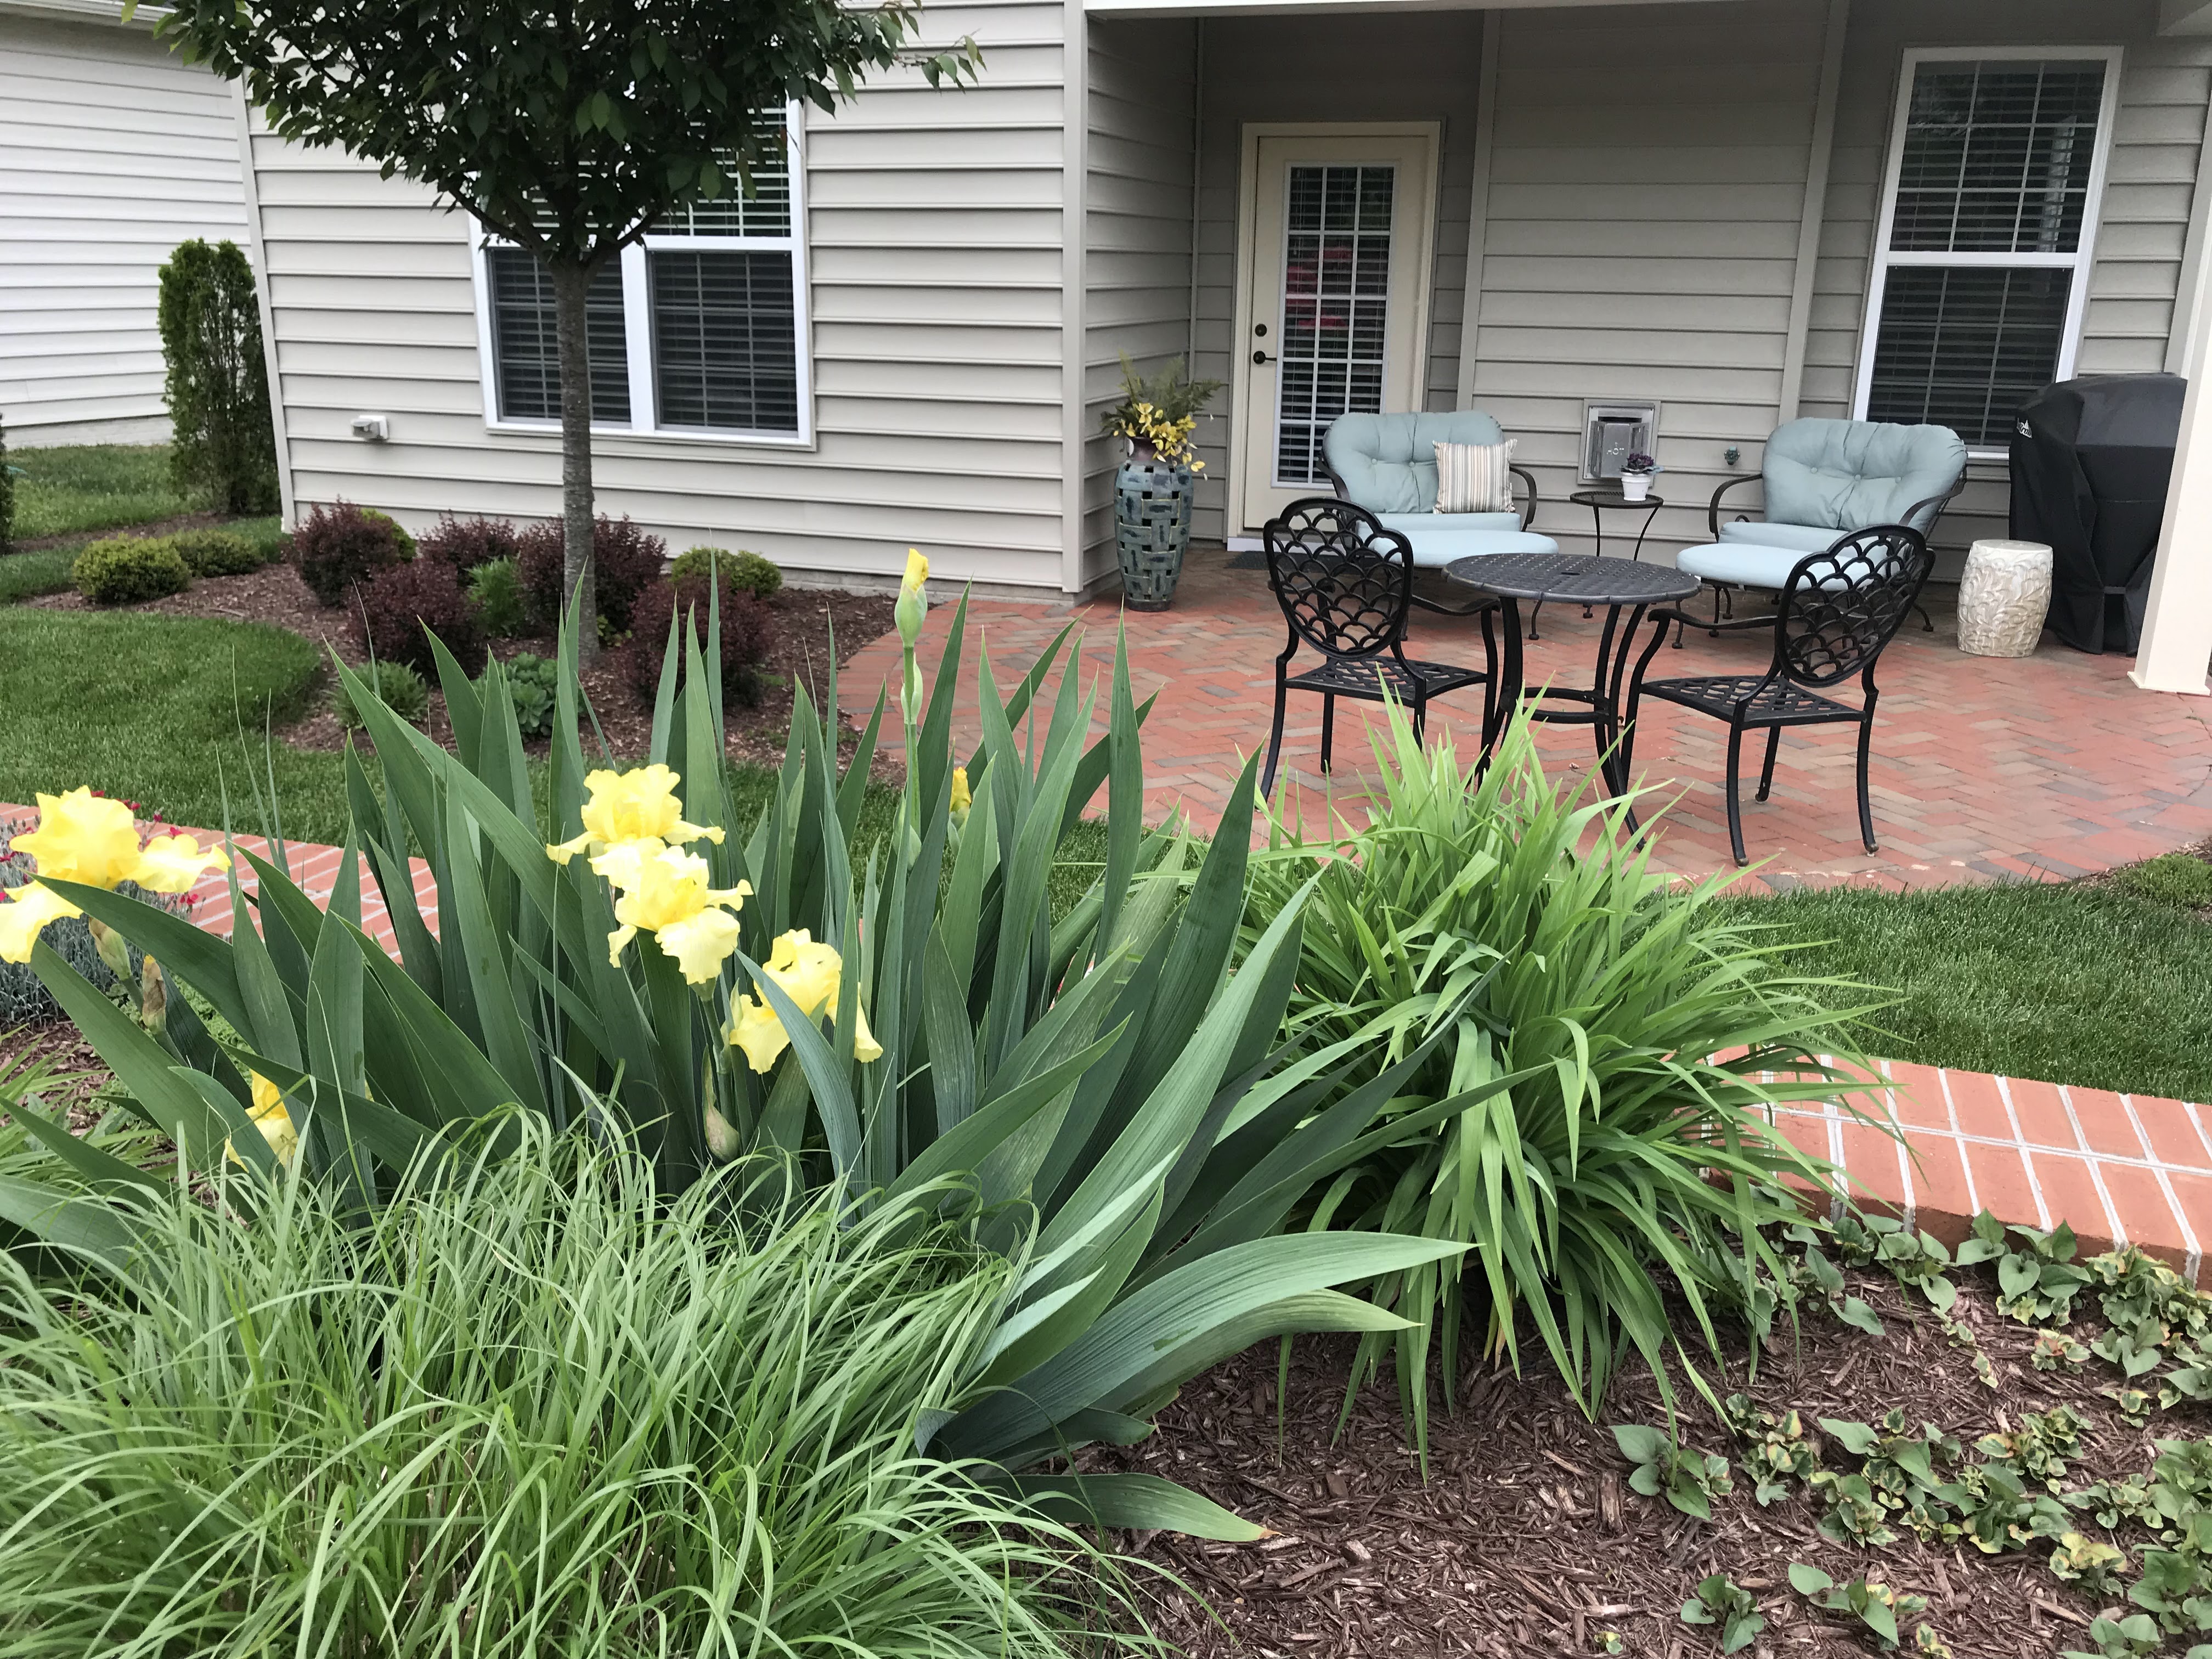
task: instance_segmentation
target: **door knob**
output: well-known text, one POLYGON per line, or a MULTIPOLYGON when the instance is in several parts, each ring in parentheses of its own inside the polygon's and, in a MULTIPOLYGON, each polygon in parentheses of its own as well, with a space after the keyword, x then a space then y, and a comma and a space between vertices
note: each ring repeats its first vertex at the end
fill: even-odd
POLYGON ((1255 349, 1252 356, 1252 362, 1257 365, 1263 365, 1271 362, 1277 361, 1262 349, 1255 349))

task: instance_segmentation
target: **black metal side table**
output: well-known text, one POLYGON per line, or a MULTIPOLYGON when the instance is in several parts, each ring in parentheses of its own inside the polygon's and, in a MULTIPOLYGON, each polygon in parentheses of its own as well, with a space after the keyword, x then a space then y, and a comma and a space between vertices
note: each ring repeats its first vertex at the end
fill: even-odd
MULTIPOLYGON (((1445 568, 1449 578, 1503 599, 1503 653, 1483 736, 1486 760, 1512 714, 1526 702, 1531 720, 1591 726, 1602 777, 1611 793, 1624 794, 1629 784, 1620 751, 1622 692, 1637 636, 1651 606, 1685 600, 1699 590, 1698 579, 1671 568, 1622 558, 1556 553, 1478 556, 1455 560, 1445 568), (1532 692, 1526 687, 1521 608, 1523 600, 1572 602, 1607 607, 1590 689, 1546 685, 1532 692), (1620 625, 1623 609, 1630 612, 1625 628, 1620 625)), ((1647 661, 1666 635, 1662 625, 1643 653, 1647 661)))
POLYGON ((1638 528, 1631 559, 1640 562, 1641 548, 1659 509, 1666 504, 1663 497, 1648 494, 1642 501, 1632 501, 1617 490, 1589 489, 1571 493, 1571 501, 1587 506, 1592 510, 1595 554, 1604 557, 1602 514, 1607 510, 1647 507, 1649 511, 1642 526, 1638 528))

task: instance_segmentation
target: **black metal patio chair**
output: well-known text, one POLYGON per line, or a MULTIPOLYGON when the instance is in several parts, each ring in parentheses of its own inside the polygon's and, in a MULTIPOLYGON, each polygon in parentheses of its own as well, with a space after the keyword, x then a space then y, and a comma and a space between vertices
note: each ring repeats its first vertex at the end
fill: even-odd
POLYGON ((1711 715, 1729 726, 1725 791, 1733 855, 1739 866, 1747 862, 1740 819, 1740 752, 1744 732, 1765 728, 1769 735, 1756 799, 1768 799, 1781 732, 1787 726, 1857 722, 1856 793, 1863 842, 1869 854, 1878 852, 1870 810, 1869 769, 1874 717, 1879 694, 1873 677, 1876 660, 1916 604, 1933 562, 1921 532, 1902 526, 1887 526, 1847 533, 1826 551, 1805 556, 1790 571, 1773 616, 1712 623, 1668 609, 1652 613, 1662 624, 1640 659, 1628 702, 1620 772, 1628 775, 1640 699, 1650 697, 1711 715), (1646 681, 1643 678, 1668 620, 1725 632, 1771 628, 1775 640, 1771 662, 1764 675, 1717 675, 1646 681), (1863 705, 1855 708, 1821 694, 1856 674, 1862 683, 1863 705))
POLYGON ((1495 666, 1494 599, 1463 611, 1416 595, 1413 550, 1407 537, 1385 528, 1369 511, 1341 498, 1312 497, 1296 501, 1262 530, 1270 583, 1288 625, 1287 644, 1276 660, 1273 716, 1261 793, 1271 793, 1279 760, 1288 693, 1294 690, 1317 693, 1324 698, 1320 761, 1324 773, 1332 768, 1334 705, 1339 696, 1374 702, 1395 698, 1410 707, 1417 743, 1424 733, 1429 702, 1439 696, 1474 684, 1484 687, 1484 730, 1489 726, 1495 666), (1486 664, 1481 670, 1407 659, 1402 644, 1410 611, 1416 605, 1445 615, 1481 615, 1486 664), (1302 641, 1324 658, 1320 665, 1293 675, 1289 670, 1302 641))

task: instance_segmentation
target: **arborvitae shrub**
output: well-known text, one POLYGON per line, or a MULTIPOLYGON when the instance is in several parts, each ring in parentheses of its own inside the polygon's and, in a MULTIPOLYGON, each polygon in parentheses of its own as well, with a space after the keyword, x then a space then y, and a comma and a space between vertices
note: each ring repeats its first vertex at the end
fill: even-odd
POLYGON ((167 370, 165 392, 173 429, 170 456, 172 480, 180 492, 228 514, 252 514, 275 511, 278 498, 272 418, 260 321, 252 273, 244 252, 230 240, 214 245, 196 239, 181 244, 161 270, 158 320, 167 370))

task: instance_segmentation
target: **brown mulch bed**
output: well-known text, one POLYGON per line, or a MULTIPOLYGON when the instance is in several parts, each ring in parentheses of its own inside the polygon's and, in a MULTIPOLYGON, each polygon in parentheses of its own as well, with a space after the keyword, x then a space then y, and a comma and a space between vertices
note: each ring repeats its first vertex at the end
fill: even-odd
MULTIPOLYGON (((762 695, 752 706, 732 703, 728 707, 726 751, 732 759, 775 766, 783 757, 796 684, 805 683, 818 712, 823 708, 832 648, 842 662, 892 628, 893 594, 788 587, 767 602, 775 623, 762 695)), ((291 566, 280 563, 240 576, 199 579, 186 592, 125 609, 157 614, 270 623, 298 634, 355 666, 367 660, 342 608, 322 608, 291 566)), ((643 755, 648 746, 653 711, 609 665, 586 669, 583 683, 611 747, 624 758, 643 755)), ((309 750, 337 750, 345 735, 328 696, 281 733, 289 743, 309 750)), ((550 656, 555 647, 550 637, 496 641, 493 651, 503 659, 525 652, 550 656)), ((433 687, 428 730, 438 741, 451 741, 442 698, 433 687)), ((74 592, 29 600, 30 605, 56 610, 96 609, 74 592)), ((896 763, 878 760, 877 775, 891 780, 896 763)), ((848 752, 857 738, 847 731, 842 741, 848 752)), ((542 754, 547 740, 538 738, 527 746, 542 754)), ((584 732, 588 754, 595 743, 587 725, 584 732)))
MULTIPOLYGON (((1140 1534, 1139 1554, 1180 1577, 1194 1596, 1154 1579, 1146 1592, 1159 1634, 1191 1659, 1303 1659, 1371 1654, 1589 1655, 1614 1630, 1632 1656, 1697 1659, 1718 1653, 1717 1629, 1684 1626, 1679 1611, 1705 1575, 1723 1571, 1758 1598, 1768 1627, 1747 1653, 1840 1658, 1874 1652, 1871 1636, 1811 1607, 1787 1585, 1793 1560, 1928 1595, 1928 1621, 1961 1659, 2011 1659, 2083 1646, 2096 1606, 2050 1574, 2048 1544, 1994 1558, 1964 1545, 1929 1547, 1902 1531, 1897 1544, 1864 1553, 1819 1535, 1820 1512, 1803 1492, 1769 1509, 1756 1507, 1733 1439, 1694 1397, 1685 1404, 1684 1443, 1730 1457, 1737 1485, 1707 1525, 1634 1492, 1607 1424, 1666 1421, 1648 1374, 1622 1378, 1597 1423, 1586 1420, 1539 1357, 1525 1376, 1471 1371, 1456 1413, 1431 1416, 1431 1468, 1425 1482, 1402 1425, 1394 1384, 1368 1387, 1336 1435, 1352 1341, 1333 1337, 1296 1345, 1279 1455, 1275 1401, 1278 1345, 1263 1344, 1192 1382, 1143 1445, 1092 1462, 1167 1474, 1274 1530, 1276 1536, 1246 1546, 1140 1534)), ((2028 1363, 2035 1333, 2000 1316, 1988 1270, 1960 1273, 1955 1316, 1972 1326, 2002 1383, 1993 1394, 1917 1298, 1911 1312, 1887 1278, 1853 1285, 1889 1323, 1885 1340, 1832 1323, 1806 1327, 1802 1350, 1770 1355, 1750 1392, 1765 1408, 1872 1423, 1893 1406, 1957 1435, 1963 1443, 2066 1402, 2089 1421, 2068 1486, 2150 1468, 2153 1437, 2195 1437, 2212 1425, 2204 1409, 2189 1406, 2130 1428, 2100 1391, 2118 1383, 2118 1370, 2094 1359, 2078 1372, 2039 1373, 2028 1363)))

